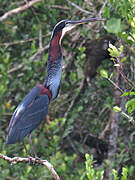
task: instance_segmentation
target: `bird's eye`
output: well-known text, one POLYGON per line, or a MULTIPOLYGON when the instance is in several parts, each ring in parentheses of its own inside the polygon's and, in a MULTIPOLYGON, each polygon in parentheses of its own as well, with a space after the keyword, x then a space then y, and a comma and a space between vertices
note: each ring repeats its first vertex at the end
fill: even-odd
POLYGON ((66 21, 65 24, 68 24, 68 21, 66 21))

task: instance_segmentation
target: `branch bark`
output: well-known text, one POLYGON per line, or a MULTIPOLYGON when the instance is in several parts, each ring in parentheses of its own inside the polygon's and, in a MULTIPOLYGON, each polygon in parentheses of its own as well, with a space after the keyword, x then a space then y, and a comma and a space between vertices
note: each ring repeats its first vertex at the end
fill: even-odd
POLYGON ((29 160, 29 158, 15 157, 12 158, 7 156, 0 153, 0 158, 5 160, 9 162, 13 165, 19 162, 29 163, 30 160, 32 163, 42 164, 40 165, 46 166, 51 173, 55 179, 56 180, 60 180, 60 178, 54 169, 52 165, 53 164, 50 164, 47 160, 37 159, 36 159, 32 157, 31 156, 29 160))
MULTIPOLYGON (((106 170, 104 179, 112 179, 112 168, 114 161, 116 157, 117 148, 117 144, 118 132, 120 120, 120 114, 113 111, 111 111, 109 122, 107 129, 109 129, 110 133, 109 134, 108 140, 109 140, 108 159, 110 160, 110 165, 106 170)), ((119 89, 115 86, 114 93, 115 104, 119 106, 120 106, 121 101, 120 97, 121 93, 119 89)), ((121 81, 119 67, 116 67, 115 72, 115 81, 117 86, 119 87, 120 83, 121 85, 121 81)))
POLYGON ((14 15, 12 14, 16 14, 27 9, 37 3, 41 1, 42 0, 33 0, 24 5, 9 11, 2 16, 0 18, 0 22, 1 22, 8 18, 8 17, 14 15))

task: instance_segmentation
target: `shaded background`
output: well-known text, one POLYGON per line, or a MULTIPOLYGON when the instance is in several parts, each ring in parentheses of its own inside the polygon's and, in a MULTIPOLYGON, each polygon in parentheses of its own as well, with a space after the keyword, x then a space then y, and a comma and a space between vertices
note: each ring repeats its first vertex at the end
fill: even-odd
MULTIPOLYGON (((122 92, 134 91, 135 75, 134 69, 135 65, 134 58, 135 54, 134 43, 135 36, 134 1, 119 0, 109 1, 77 0, 71 1, 55 0, 53 1, 43 1, 26 10, 7 18, 0 23, 0 123, 0 152, 11 157, 16 156, 26 156, 22 143, 18 143, 14 145, 6 145, 5 143, 9 122, 14 109, 23 98, 36 84, 43 83, 46 75, 48 50, 51 33, 56 23, 63 19, 69 19, 76 20, 91 17, 104 17, 108 19, 106 23, 96 22, 84 25, 78 27, 64 37, 62 44, 63 54, 63 70, 60 93, 56 101, 51 102, 47 118, 32 134, 32 139, 38 154, 43 159, 47 159, 54 167, 62 179, 67 180, 72 179, 76 180, 81 179, 87 179, 85 172, 85 152, 93 155, 95 161, 93 165, 97 169, 101 168, 105 170, 104 179, 110 179, 112 168, 115 168, 118 172, 120 178, 122 166, 127 167, 129 174, 128 179, 132 180, 135 176, 134 166, 135 162, 135 155, 134 150, 135 146, 134 129, 133 125, 119 114, 112 111, 113 105, 118 105, 127 113, 133 117, 134 113, 125 109, 125 104, 132 97, 121 97, 122 92), (109 46, 109 42, 117 47, 124 46, 124 50, 118 59, 120 67, 114 66, 114 62, 110 60, 110 56, 107 50, 109 46), (103 78, 100 74, 101 70, 107 71, 111 79, 120 89, 117 89, 107 78, 103 78), (126 56, 125 60, 121 59, 126 56)), ((38 165, 32 165, 20 163, 12 166, 7 162, 1 159, 0 162, 0 180, 20 180, 53 179, 47 169, 38 165)), ((0 16, 9 11, 25 4, 25 1, 14 1, 2 0, 0 10, 0 16)), ((30 149, 28 142, 26 137, 27 148, 30 149)))

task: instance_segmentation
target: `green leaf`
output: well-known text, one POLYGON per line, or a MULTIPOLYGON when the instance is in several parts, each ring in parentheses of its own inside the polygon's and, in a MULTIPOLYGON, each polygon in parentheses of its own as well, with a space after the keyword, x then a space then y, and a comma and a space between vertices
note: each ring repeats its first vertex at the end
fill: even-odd
POLYGON ((116 170, 114 169, 112 169, 112 172, 114 176, 114 180, 118 180, 118 174, 116 170))
POLYGON ((86 160, 89 160, 90 158, 89 154, 87 152, 85 155, 86 160))
POLYGON ((119 48, 121 53, 123 53, 124 46, 121 45, 120 48, 119 48))
POLYGON ((127 60, 126 56, 125 58, 124 56, 121 60, 122 63, 127 60))
POLYGON ((108 51, 109 51, 111 56, 114 57, 119 57, 120 56, 119 53, 118 49, 113 45, 110 43, 109 46, 108 51))
POLYGON ((135 95, 135 92, 125 92, 125 93, 120 96, 122 96, 135 95))
POLYGON ((114 106, 113 109, 113 111, 118 112, 122 111, 121 110, 121 108, 117 106, 114 106))
POLYGON ((125 106, 126 106, 126 109, 128 109, 128 113, 130 113, 134 111, 135 109, 135 98, 132 99, 128 101, 127 102, 125 106))
POLYGON ((108 78, 108 72, 106 70, 102 69, 100 71, 100 75, 105 78, 108 78))
POLYGON ((107 31, 110 33, 114 33, 114 34, 122 31, 123 29, 124 28, 122 22, 121 24, 121 19, 115 18, 111 18, 111 19, 107 21, 106 26, 107 31))
POLYGON ((124 167, 122 169, 122 176, 121 180, 127 180, 127 177, 128 169, 124 167))
POLYGON ((106 18, 110 18, 110 8, 107 6, 105 6, 103 10, 102 16, 106 18))

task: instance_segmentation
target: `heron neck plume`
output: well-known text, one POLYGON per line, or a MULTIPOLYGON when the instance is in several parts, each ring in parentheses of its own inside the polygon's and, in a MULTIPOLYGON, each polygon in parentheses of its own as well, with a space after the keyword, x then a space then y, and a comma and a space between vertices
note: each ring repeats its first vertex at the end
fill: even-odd
POLYGON ((45 81, 44 86, 50 90, 52 95, 52 99, 54 100, 57 96, 59 91, 61 77, 62 67, 62 57, 61 42, 61 38, 62 32, 60 31, 57 35, 53 35, 51 40, 50 45, 48 59, 48 64, 47 75, 45 81))
POLYGON ((60 58, 62 56, 61 45, 61 38, 62 32, 60 31, 57 35, 53 36, 50 43, 49 54, 48 61, 49 59, 50 63, 52 63, 56 60, 60 58))

